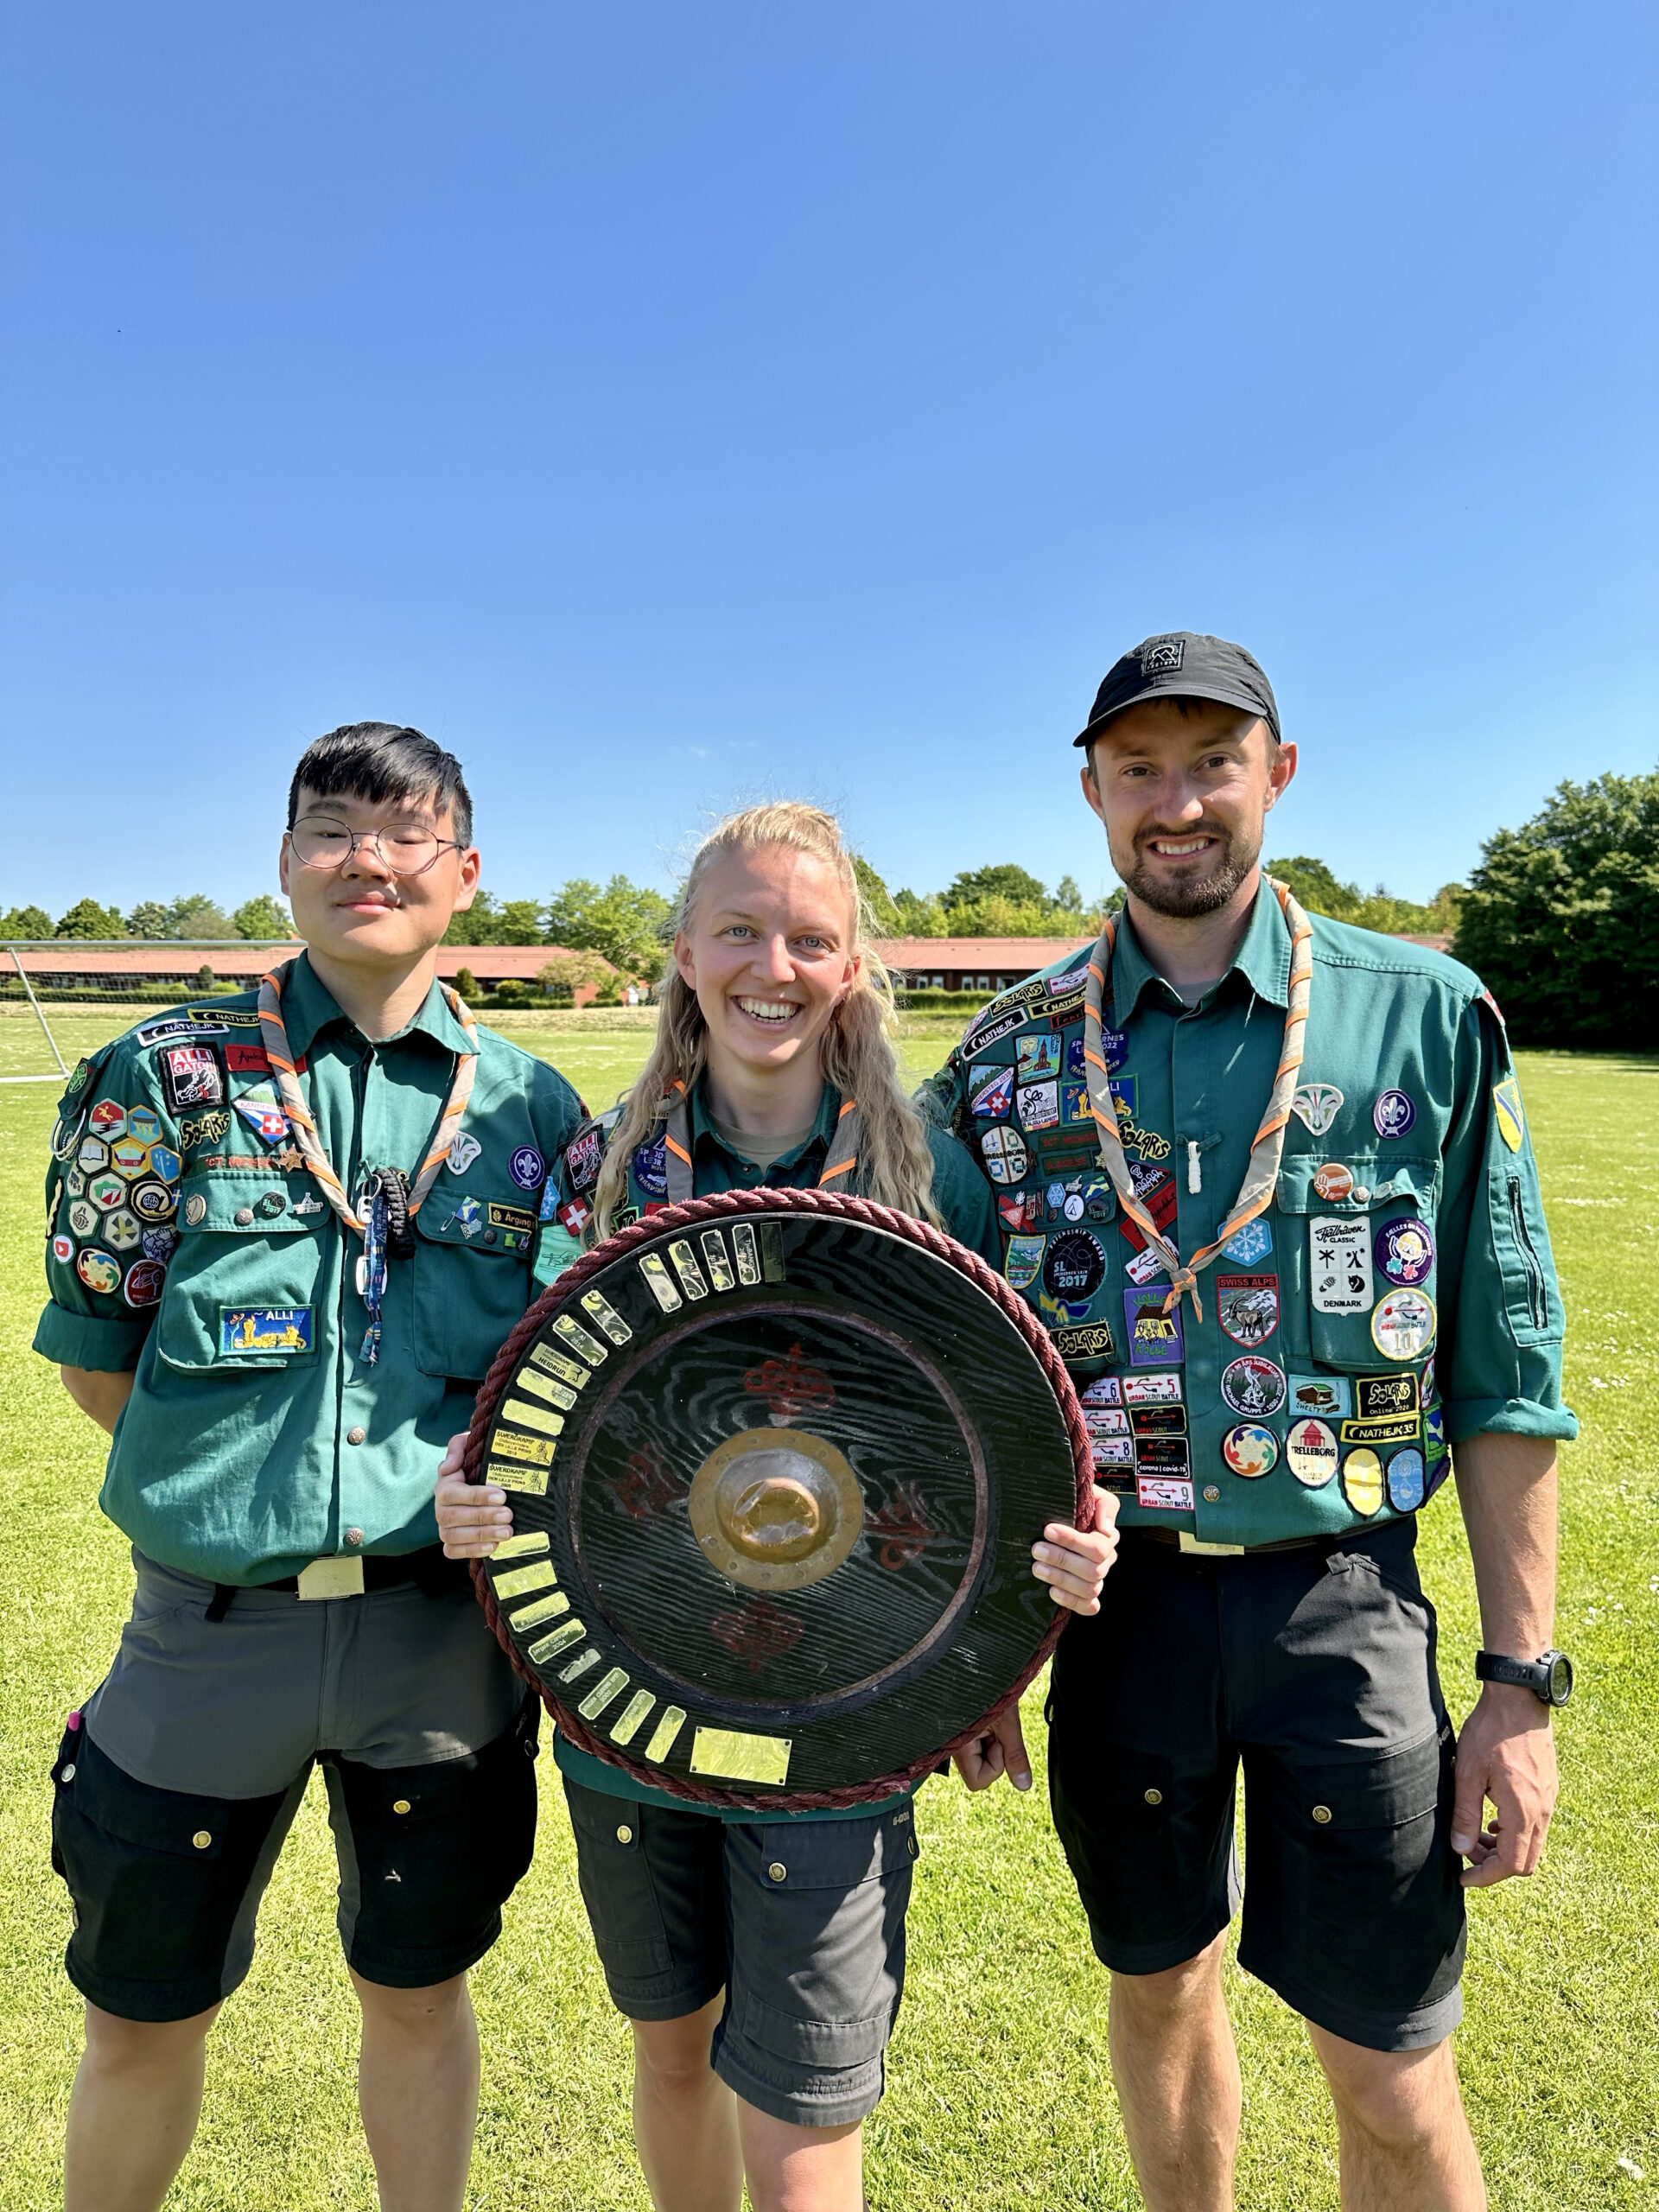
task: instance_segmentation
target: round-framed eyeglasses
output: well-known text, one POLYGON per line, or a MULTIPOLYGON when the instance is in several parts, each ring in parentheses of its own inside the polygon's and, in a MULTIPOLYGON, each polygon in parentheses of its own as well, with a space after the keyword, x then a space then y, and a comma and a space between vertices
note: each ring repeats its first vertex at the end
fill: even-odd
POLYGON ((326 871, 336 870, 346 864, 360 849, 372 848, 383 863, 394 874, 405 877, 423 874, 435 862, 443 849, 467 850, 459 840, 441 838, 423 824, 408 822, 358 833, 342 821, 325 817, 308 817, 286 832, 290 848, 302 866, 326 871))

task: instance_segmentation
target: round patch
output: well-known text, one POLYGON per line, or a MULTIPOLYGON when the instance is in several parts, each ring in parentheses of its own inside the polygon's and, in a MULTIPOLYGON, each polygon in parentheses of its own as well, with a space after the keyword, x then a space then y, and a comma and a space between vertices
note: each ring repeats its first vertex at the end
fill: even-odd
POLYGON ((1310 1489, 1323 1487, 1335 1477, 1338 1465, 1338 1446, 1335 1431, 1323 1421, 1309 1418, 1294 1423, 1287 1436, 1285 1448, 1286 1462, 1297 1480, 1310 1489))
POLYGON ((1436 1254, 1433 1234, 1427 1224, 1419 1218, 1409 1217, 1384 1224, 1377 1232, 1374 1243, 1374 1255, 1377 1268, 1389 1282, 1402 1286, 1416 1286, 1426 1280, 1432 1269, 1436 1254))
POLYGON ((1416 1118, 1416 1109, 1411 1098, 1402 1090, 1393 1089, 1382 1092, 1374 1104, 1372 1119, 1378 1135, 1384 1139, 1397 1139, 1406 1135, 1414 1125, 1416 1118))
POLYGON ((1079 1192, 1071 1192, 1065 1198, 1062 1210, 1065 1218, 1070 1222, 1076 1223, 1083 1220, 1085 1211, 1085 1201, 1079 1192))
POLYGON ((1368 1517, 1379 1510, 1383 1497, 1382 1470, 1377 1453, 1369 1447, 1358 1447, 1350 1452, 1342 1468, 1342 1487, 1350 1506, 1358 1514, 1368 1517))
POLYGON ((534 1147, 524 1147, 513 1151, 509 1162, 509 1169, 515 1184, 527 1191, 537 1191, 546 1178, 546 1166, 543 1155, 534 1147))
POLYGON ((107 1294, 115 1291, 120 1285, 120 1270, 116 1262, 105 1253, 93 1249, 81 1250, 76 1262, 77 1274, 88 1289, 96 1293, 107 1294))
POLYGON ((273 1191, 264 1194, 257 1202, 253 1211, 261 1217, 270 1219, 280 1216, 287 1208, 287 1199, 284 1192, 273 1191))
POLYGON ((99 1217, 96 1210, 86 1198, 75 1200, 70 1206, 67 1217, 70 1227, 78 1236, 87 1237, 96 1234, 99 1217))
POLYGON ((1128 1058, 1128 1040, 1126 1033, 1117 1031, 1102 1023, 1099 1032, 1102 1053, 1109 1075, 1120 1072, 1128 1058))
POLYGON ((985 1130, 980 1137, 980 1147, 988 1174, 993 1182, 1005 1185, 1017 1183, 1027 1174, 1030 1164, 1029 1152, 1020 1133, 1010 1125, 998 1124, 985 1130))
POLYGON ((1056 1300, 1069 1304, 1085 1304, 1102 1283, 1105 1271, 1105 1257, 1099 1240, 1087 1231, 1073 1230, 1057 1236, 1050 1244, 1042 1266, 1045 1287, 1056 1300))
POLYGON ((58 1234, 52 1240, 52 1251, 54 1258, 62 1264, 67 1264, 73 1259, 75 1248, 72 1238, 67 1235, 58 1234))
POLYGON ((1347 1198, 1354 1188, 1354 1179, 1351 1172, 1345 1165, 1327 1161, 1317 1170, 1313 1179, 1313 1189, 1319 1198, 1332 1202, 1339 1201, 1347 1198))
POLYGON ((1422 1455, 1414 1448, 1408 1448, 1394 1453, 1388 1463, 1387 1486, 1389 1503, 1396 1511, 1413 1512, 1422 1504, 1425 1494, 1425 1467, 1422 1455))
POLYGON ((207 1200, 205 1195, 200 1192, 193 1192, 186 1199, 184 1206, 184 1217, 188 1224, 194 1226, 198 1225, 204 1217, 207 1209, 207 1200))
POLYGON ((156 1222, 169 1219, 176 1208, 174 1195, 165 1185, 153 1180, 135 1185, 130 1195, 127 1204, 143 1221, 156 1222))
POLYGON ((166 1270, 164 1262, 147 1258, 137 1262, 128 1270, 123 1294, 126 1303, 137 1308, 146 1307, 157 1302, 162 1295, 166 1270))
POLYGON ((1410 1287, 1392 1291, 1377 1303, 1371 1318, 1371 1334, 1377 1349, 1388 1358, 1404 1361, 1421 1357, 1430 1347, 1435 1336, 1436 1315, 1433 1302, 1425 1293, 1410 1287))
POLYGON ((1257 1420, 1274 1414, 1285 1404, 1287 1385, 1284 1371, 1274 1363, 1260 1356, 1247 1355, 1234 1360, 1224 1370, 1220 1380, 1220 1392, 1224 1403, 1235 1412, 1257 1420))
POLYGON ((180 1242, 180 1232, 171 1225, 143 1230, 142 1241, 144 1253, 148 1258, 164 1262, 169 1258, 180 1242))
POLYGON ((666 1196, 666 1137, 659 1136, 653 1142, 638 1147, 633 1156, 632 1173, 640 1190, 648 1196, 660 1198, 666 1196))
POLYGON ((1267 1475, 1277 1462, 1279 1452, 1278 1440, 1271 1430, 1251 1422, 1234 1427, 1222 1440, 1222 1453, 1229 1467, 1237 1475, 1249 1479, 1267 1475))

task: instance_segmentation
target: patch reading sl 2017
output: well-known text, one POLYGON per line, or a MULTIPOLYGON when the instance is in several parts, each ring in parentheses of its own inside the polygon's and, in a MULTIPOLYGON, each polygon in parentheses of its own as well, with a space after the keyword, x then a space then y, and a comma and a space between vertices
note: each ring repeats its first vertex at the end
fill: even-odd
POLYGON ((747 1211, 705 1199, 596 1248, 573 1283, 554 1283, 521 1324, 516 1356, 481 1395, 478 1476, 514 1491, 515 1536, 543 1539, 547 1580, 503 1586, 525 1555, 486 1571, 499 1611, 500 1630, 575 1741, 670 1791, 707 1783, 722 1803, 790 1805, 787 1792, 847 1789, 874 1797, 975 1722, 1039 1653, 1053 1608, 1029 1570, 1030 1545, 1047 1521, 1075 1518, 1078 1471, 1064 1415, 1027 1333, 962 1266, 836 1205, 747 1211))

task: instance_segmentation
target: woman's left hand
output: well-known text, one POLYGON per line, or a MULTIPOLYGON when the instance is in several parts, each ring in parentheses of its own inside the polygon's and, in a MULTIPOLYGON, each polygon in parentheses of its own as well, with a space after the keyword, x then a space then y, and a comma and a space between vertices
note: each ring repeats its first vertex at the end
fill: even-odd
POLYGON ((1075 1613, 1090 1616, 1098 1613, 1101 1590, 1118 1548, 1116 1497, 1095 1486, 1095 1526, 1087 1531, 1057 1522, 1046 1525, 1043 1540, 1033 1545, 1033 1576, 1048 1585, 1052 1602, 1075 1613))

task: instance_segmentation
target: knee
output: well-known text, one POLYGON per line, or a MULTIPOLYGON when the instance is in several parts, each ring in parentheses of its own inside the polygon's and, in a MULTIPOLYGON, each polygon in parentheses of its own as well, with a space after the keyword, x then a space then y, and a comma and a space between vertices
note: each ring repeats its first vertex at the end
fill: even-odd
POLYGON ((655 2095, 669 2101, 705 2094, 714 2076, 710 2059, 712 2024, 701 2012, 677 2020, 632 2023, 637 2073, 655 2095))
POLYGON ((416 1988, 399 1988, 367 1982, 353 1969, 352 1977, 365 2020, 382 2031, 404 2037, 413 2042, 446 2039, 471 2015, 467 1979, 464 1974, 441 1983, 416 1988))
POLYGON ((1122 2011, 1136 2022, 1149 2027, 1177 2020, 1213 2000, 1219 1993, 1222 1961, 1226 1939, 1224 1931, 1201 1952, 1172 1967, 1147 1974, 1111 1974, 1111 2000, 1114 2011, 1122 2011))
POLYGON ((1449 2041, 1421 2051, 1389 2053, 1369 2050, 1325 2035, 1319 2039, 1319 2054, 1341 2120, 1385 2148, 1405 2149, 1433 2133, 1448 2101, 1457 2101, 1456 2080, 1449 2041))
POLYGON ((88 2060, 99 2069, 114 2072, 169 2069, 193 2056, 202 2044, 221 2007, 218 2005, 182 2020, 162 2022, 136 2021, 115 2016, 88 2002, 86 2006, 85 2049, 88 2060))

